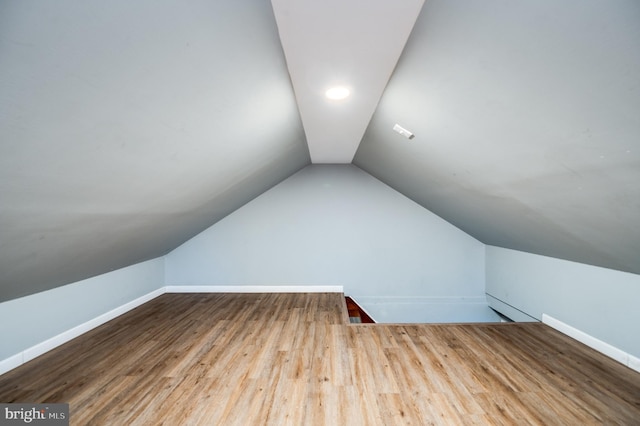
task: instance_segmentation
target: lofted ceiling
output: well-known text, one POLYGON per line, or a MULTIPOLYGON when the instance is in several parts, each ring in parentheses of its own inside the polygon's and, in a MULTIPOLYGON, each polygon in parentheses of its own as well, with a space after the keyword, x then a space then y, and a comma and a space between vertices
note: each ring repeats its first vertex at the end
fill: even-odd
POLYGON ((358 146, 421 9, 424 0, 404 0, 400 1, 380 0, 272 0, 277 24, 313 163, 351 163, 358 146), (334 86, 345 87, 350 91, 350 96, 343 100, 330 100, 325 97, 326 90, 334 86))
POLYGON ((129 1, 61 0, 54 2, 0 1, 0 301, 41 291, 162 255, 310 163, 353 163, 485 243, 640 274, 640 5, 636 0, 428 0, 356 0, 340 1, 250 0, 129 1), (324 99, 324 90, 334 83, 351 87, 351 96, 341 102, 324 99), (391 130, 396 122, 416 134, 410 141, 391 130))

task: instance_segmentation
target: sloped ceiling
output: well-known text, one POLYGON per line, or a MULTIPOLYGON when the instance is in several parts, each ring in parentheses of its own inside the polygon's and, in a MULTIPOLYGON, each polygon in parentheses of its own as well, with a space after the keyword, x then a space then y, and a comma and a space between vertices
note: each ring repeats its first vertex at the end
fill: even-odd
POLYGON ((378 99, 423 1, 369 0, 378 19, 390 10, 378 33, 395 40, 392 51, 368 59, 367 65, 351 76, 338 62, 359 63, 380 44, 355 35, 371 27, 361 1, 341 8, 361 15, 351 21, 348 14, 333 21, 328 11, 310 15, 327 21, 324 50, 299 44, 324 38, 301 36, 306 31, 319 31, 288 15, 291 33, 275 17, 304 3, 337 7, 335 2, 311 2, 286 0, 82 1, 31 2, 6 0, 0 2, 0 301, 55 287, 162 255, 311 162, 306 136, 319 135, 310 146, 323 148, 313 162, 347 162, 357 146, 353 163, 487 244, 507 247, 640 274, 640 4, 634 0, 429 0, 425 2, 385 92, 378 99), (331 52, 330 43, 338 48, 337 59, 325 55, 322 64, 334 77, 347 75, 357 89, 337 110, 305 108, 321 91, 310 83, 322 52, 331 52), (416 133, 410 141, 390 130, 396 122, 416 133), (373 68, 387 76, 360 87, 373 68), (346 21, 354 25, 348 32, 331 32, 346 21), (367 107, 359 107, 358 93, 367 95, 367 107), (361 142, 361 132, 375 109, 361 142))
POLYGON ((269 1, 201 0, 159 2, 144 0, 26 2, 0 1, 0 301, 40 291, 162 255, 311 162, 271 7, 269 1))
POLYGON ((524 1, 428 0, 356 154, 353 163, 485 243, 640 274, 640 3, 635 1, 524 1), (391 130, 396 122, 416 134, 410 141, 391 130))

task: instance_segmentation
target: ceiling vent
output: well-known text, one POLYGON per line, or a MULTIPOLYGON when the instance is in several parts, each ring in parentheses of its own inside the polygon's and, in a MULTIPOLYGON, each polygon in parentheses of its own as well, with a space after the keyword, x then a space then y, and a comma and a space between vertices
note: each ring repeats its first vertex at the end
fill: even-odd
POLYGON ((397 124, 395 124, 393 128, 393 130, 409 139, 413 139, 414 138, 414 134, 406 129, 397 124))

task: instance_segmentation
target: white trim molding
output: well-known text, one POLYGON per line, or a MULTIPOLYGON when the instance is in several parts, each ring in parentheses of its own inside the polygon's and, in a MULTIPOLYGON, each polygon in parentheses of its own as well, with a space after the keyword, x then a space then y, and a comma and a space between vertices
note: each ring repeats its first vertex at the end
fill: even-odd
POLYGON ((320 286, 288 286, 168 286, 159 288, 96 317, 26 349, 0 361, 0 375, 5 373, 89 331, 165 293, 343 293, 343 286, 334 286, 330 285, 320 286))
POLYGON ((255 285, 223 286, 213 286, 199 285, 195 286, 189 285, 185 286, 177 285, 171 285, 166 287, 166 293, 343 293, 343 286, 331 285, 309 285, 311 286, 299 285, 294 286, 286 285, 269 285, 265 286, 255 285))
POLYGON ((10 357, 0 361, 0 374, 3 374, 57 347, 99 326, 153 299, 165 293, 165 288, 163 287, 135 299, 96 317, 22 351, 10 357))
POLYGON ((626 352, 596 338, 586 333, 560 321, 544 313, 542 315, 542 322, 568 336, 611 358, 616 361, 636 371, 640 372, 640 359, 626 352))
POLYGON ((23 358, 23 351, 17 354, 9 357, 3 360, 0 360, 0 375, 5 373, 18 367, 24 363, 23 358))

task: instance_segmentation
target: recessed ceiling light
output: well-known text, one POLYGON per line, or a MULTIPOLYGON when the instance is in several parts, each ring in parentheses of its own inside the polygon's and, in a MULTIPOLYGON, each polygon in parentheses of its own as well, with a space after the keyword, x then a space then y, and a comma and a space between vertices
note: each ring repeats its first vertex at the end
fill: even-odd
POLYGON ((349 96, 350 92, 350 91, 347 87, 341 86, 337 86, 329 89, 325 92, 325 96, 329 99, 335 100, 339 100, 344 99, 349 96))

